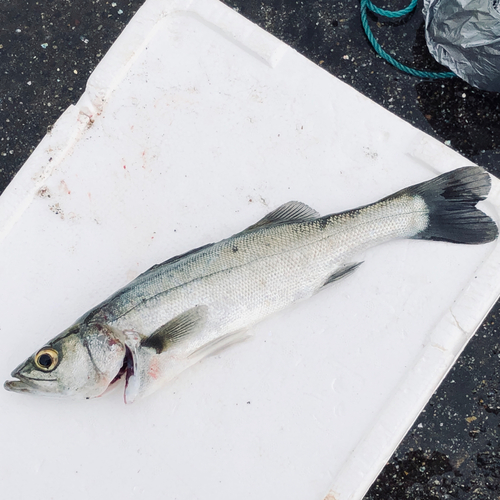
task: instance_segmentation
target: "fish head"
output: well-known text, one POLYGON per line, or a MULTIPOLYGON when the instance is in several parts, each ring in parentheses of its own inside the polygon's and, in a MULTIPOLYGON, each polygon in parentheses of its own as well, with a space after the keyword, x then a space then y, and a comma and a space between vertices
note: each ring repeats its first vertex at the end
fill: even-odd
POLYGON ((9 391, 56 397, 65 397, 87 399, 99 396, 123 374, 126 368, 127 352, 126 348, 119 338, 109 327, 98 324, 76 324, 63 332, 41 348, 15 369, 11 375, 15 380, 5 382, 4 387, 9 391))

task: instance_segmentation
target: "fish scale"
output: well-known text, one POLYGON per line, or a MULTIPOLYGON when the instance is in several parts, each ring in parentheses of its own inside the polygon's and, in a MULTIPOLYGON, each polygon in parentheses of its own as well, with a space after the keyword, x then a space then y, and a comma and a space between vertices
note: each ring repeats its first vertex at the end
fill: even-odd
POLYGON ((13 371, 14 381, 5 382, 5 389, 17 392, 90 398, 100 395, 125 375, 125 401, 129 403, 154 391, 202 358, 244 338, 251 325, 299 300, 308 298, 329 284, 351 274, 361 263, 352 262, 355 255, 368 248, 397 238, 409 238, 446 241, 455 243, 478 244, 491 242, 499 236, 496 222, 476 208, 476 204, 487 196, 491 182, 489 175, 479 167, 465 167, 404 189, 373 204, 337 214, 322 217, 314 210, 299 201, 284 204, 244 231, 222 241, 193 250, 154 266, 87 313, 13 371))
MULTIPOLYGON (((165 268, 160 266, 153 269, 150 276, 139 277, 140 285, 134 282, 129 285, 126 300, 129 312, 114 320, 108 310, 124 310, 124 292, 118 292, 116 299, 101 309, 101 313, 108 316, 108 323, 120 329, 128 328, 148 336, 162 325, 185 310, 203 304, 208 306, 209 321, 202 337, 194 348, 230 331, 250 325, 298 300, 309 297, 322 287, 329 276, 341 267, 352 254, 385 241, 400 237, 411 237, 425 226, 427 218, 424 202, 420 197, 413 197, 369 206, 362 209, 305 222, 294 222, 251 230, 222 241, 165 268), (226 314, 225 302, 231 303, 231 315, 226 314), (387 224, 381 225, 380 220, 389 220, 387 224)), ((101 320, 98 315, 93 321, 101 320)))

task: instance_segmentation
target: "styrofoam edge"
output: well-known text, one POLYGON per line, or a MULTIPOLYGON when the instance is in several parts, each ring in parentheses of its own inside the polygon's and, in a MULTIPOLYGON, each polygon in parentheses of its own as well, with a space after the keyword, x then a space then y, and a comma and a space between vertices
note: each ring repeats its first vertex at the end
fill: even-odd
MULTIPOLYGON (((432 395, 444 379, 465 347, 500 296, 500 281, 491 278, 498 276, 500 269, 500 245, 495 241, 492 252, 486 261, 479 266, 473 281, 459 296, 430 334, 430 343, 424 348, 420 357, 399 385, 367 434, 358 444, 345 464, 336 477, 324 500, 354 500, 362 499, 410 428, 418 417, 432 395), (405 408, 407 418, 399 418, 401 408, 405 408), (352 484, 357 484, 356 490, 352 489, 352 484)), ((500 207, 500 180, 492 176, 492 188, 488 197, 488 201, 500 207)))
MULTIPOLYGON (((362 498, 427 402, 432 393, 447 373, 500 294, 500 284, 490 283, 490 278, 500 265, 500 250, 496 247, 487 262, 479 269, 475 282, 459 296, 455 305, 438 325, 432 335, 435 342, 425 349, 422 356, 402 382, 394 396, 380 415, 375 425, 359 444, 333 483, 329 498, 339 500, 362 498), (407 420, 393 420, 401 405, 410 410, 407 420), (474 303, 489 303, 488 310, 471 307, 474 303), (456 341, 458 332, 462 334, 460 341, 456 341), (431 391, 421 387, 434 387, 431 391), (359 485, 352 491, 353 483, 359 485), (380 468, 373 468, 377 462, 380 468)), ((162 25, 163 18, 178 12, 186 12, 186 2, 173 0, 166 10, 162 0, 148 0, 140 10, 89 78, 86 90, 76 105, 68 108, 57 121, 52 131, 41 142, 0 198, 0 241, 6 236, 31 203, 48 178, 72 149, 86 129, 91 126, 95 115, 102 111, 109 96, 125 77, 135 59, 162 25)), ((246 50, 258 56, 271 67, 275 66, 286 51, 292 49, 249 22, 248 30, 241 30, 241 21, 239 15, 223 4, 201 0, 195 0, 189 5, 190 13, 200 18, 246 50)), ((430 140, 414 153, 428 165, 433 165, 440 174, 439 165, 449 164, 449 149, 432 140, 443 157, 441 162, 427 150, 430 140)), ((490 200, 500 204, 500 183, 495 180, 490 200)))
POLYGON ((4 239, 29 206, 48 178, 70 152, 82 134, 89 125, 89 118, 82 114, 77 106, 72 105, 67 108, 56 122, 52 129, 42 140, 17 174, 12 182, 7 187, 0 198, 0 242, 4 239))
POLYGON ((131 66, 160 28, 164 18, 179 13, 195 16, 246 51, 251 53, 271 67, 275 66, 286 52, 291 48, 251 22, 242 23, 240 15, 227 6, 217 1, 195 0, 187 4, 185 0, 171 0, 166 7, 164 0, 149 0, 139 10, 90 76, 83 94, 77 103, 68 107, 62 114, 25 163, 13 181, 9 184, 0 198, 0 242, 3 240, 31 203, 46 181, 63 160, 71 151, 86 129, 91 126, 96 116, 101 113, 110 95, 126 76, 131 66))
POLYGON ((472 165, 474 163, 466 160, 464 163, 464 158, 458 153, 454 151, 449 147, 435 139, 424 133, 419 131, 417 136, 412 140, 413 146, 409 154, 413 158, 420 161, 428 167, 430 166, 434 171, 437 176, 447 170, 450 163, 450 156, 455 156, 458 165, 451 166, 449 169, 457 168, 460 166, 472 165))
POLYGON ((136 58, 163 25, 162 21, 167 17, 171 18, 177 15, 191 15, 207 25, 246 52, 250 53, 270 67, 274 67, 285 53, 291 48, 251 22, 241 23, 241 16, 228 6, 217 1, 195 0, 188 4, 183 0, 173 0, 166 6, 164 0, 150 0, 141 7, 134 17, 134 21, 127 26, 90 77, 87 86, 87 92, 88 100, 84 103, 87 114, 92 115, 100 112, 113 91, 125 77, 136 58))

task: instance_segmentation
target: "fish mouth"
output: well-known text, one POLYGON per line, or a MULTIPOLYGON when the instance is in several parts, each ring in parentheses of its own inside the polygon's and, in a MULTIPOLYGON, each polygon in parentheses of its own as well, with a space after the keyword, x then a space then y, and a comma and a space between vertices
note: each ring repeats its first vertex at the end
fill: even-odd
POLYGON ((19 380, 9 380, 4 383, 4 389, 11 392, 22 393, 38 393, 41 389, 37 382, 52 382, 58 379, 41 379, 33 377, 30 377, 23 375, 16 371, 14 371, 10 376, 19 380))
POLYGON ((34 388, 30 386, 29 386, 24 382, 20 380, 9 380, 4 382, 4 389, 11 392, 20 393, 29 393, 33 392, 34 388))

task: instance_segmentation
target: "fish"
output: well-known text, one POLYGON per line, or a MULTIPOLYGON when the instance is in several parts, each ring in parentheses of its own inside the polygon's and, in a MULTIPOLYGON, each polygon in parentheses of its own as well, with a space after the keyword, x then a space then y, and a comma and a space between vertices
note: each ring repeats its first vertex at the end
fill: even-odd
POLYGON ((368 248, 399 238, 441 241, 462 244, 486 244, 498 238, 498 227, 494 220, 475 206, 487 197, 491 187, 491 177, 482 167, 471 166, 457 169, 421 183, 403 189, 374 203, 339 213, 322 216, 304 203, 293 201, 283 204, 243 231, 221 241, 205 245, 155 265, 86 313, 68 328, 48 342, 14 370, 4 386, 9 392, 86 399, 102 396, 124 378, 124 401, 131 403, 152 393, 203 358, 246 338, 252 325, 300 300, 306 299, 354 273, 362 263, 354 257, 368 248))

